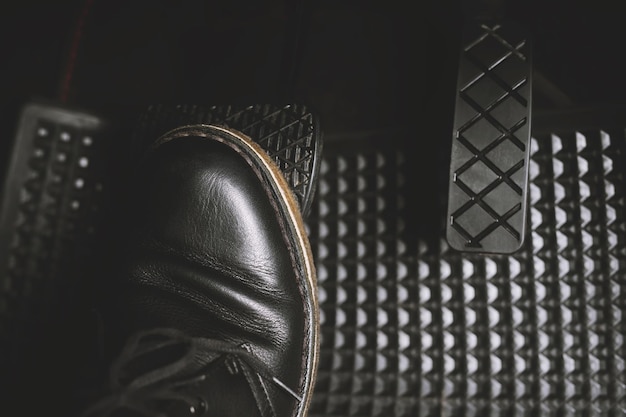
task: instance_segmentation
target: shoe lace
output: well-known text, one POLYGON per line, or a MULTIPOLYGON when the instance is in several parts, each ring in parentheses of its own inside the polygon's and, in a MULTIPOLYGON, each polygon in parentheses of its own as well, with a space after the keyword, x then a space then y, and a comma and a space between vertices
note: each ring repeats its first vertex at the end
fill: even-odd
POLYGON ((263 378, 274 384, 301 403, 302 398, 276 377, 264 363, 243 345, 237 345, 219 340, 189 336, 177 330, 168 328, 160 328, 136 333, 130 337, 116 361, 112 365, 109 376, 110 393, 97 401, 84 412, 81 417, 103 417, 112 416, 120 410, 133 411, 133 415, 149 417, 167 417, 162 405, 176 403, 183 404, 191 415, 200 415, 207 411, 208 405, 197 395, 192 394, 187 388, 206 380, 207 376, 206 372, 202 372, 210 363, 221 357, 228 359, 227 363, 235 374, 237 367, 246 366, 263 378), (159 365, 137 371, 137 362, 151 363, 146 357, 158 358, 159 365))

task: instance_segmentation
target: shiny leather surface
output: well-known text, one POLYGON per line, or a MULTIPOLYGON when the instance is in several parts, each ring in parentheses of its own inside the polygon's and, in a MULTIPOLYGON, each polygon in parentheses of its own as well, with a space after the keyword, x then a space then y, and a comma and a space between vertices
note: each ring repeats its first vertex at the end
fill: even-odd
MULTIPOLYGON (((272 199, 266 184, 240 155, 226 145, 203 138, 181 138, 165 143, 149 154, 129 183, 129 199, 123 221, 129 237, 120 248, 122 265, 116 292, 114 315, 109 317, 107 332, 121 343, 129 333, 153 327, 171 327, 183 330, 191 335, 225 340, 245 345, 267 365, 275 376, 301 396, 306 363, 308 329, 305 297, 292 239, 285 231, 285 220, 272 199)), ((272 384, 265 384, 276 416, 295 416, 296 401, 272 384)), ((217 383, 208 388, 222 394, 223 403, 240 406, 234 387, 221 385, 217 383)), ((260 415, 257 410, 250 410, 246 416, 260 415)))

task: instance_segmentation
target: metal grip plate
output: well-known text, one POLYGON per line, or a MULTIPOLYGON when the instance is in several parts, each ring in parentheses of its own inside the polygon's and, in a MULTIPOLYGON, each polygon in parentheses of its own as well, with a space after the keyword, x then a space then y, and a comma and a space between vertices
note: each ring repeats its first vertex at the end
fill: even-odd
POLYGON ((458 73, 458 82, 450 163, 450 178, 448 196, 448 211, 447 240, 452 248, 465 252, 512 253, 522 246, 526 229, 529 148, 531 129, 531 95, 532 73, 530 40, 523 28, 513 23, 496 23, 470 22, 464 30, 458 73))
POLYGON ((314 197, 323 143, 322 134, 318 117, 304 105, 296 104, 273 105, 269 104, 241 105, 213 105, 209 106, 191 105, 162 105, 151 105, 141 114, 135 130, 133 143, 137 153, 141 153, 146 146, 171 129, 185 125, 202 123, 219 125, 235 129, 247 135, 261 146, 275 162, 285 177, 300 204, 302 214, 306 217, 314 197))

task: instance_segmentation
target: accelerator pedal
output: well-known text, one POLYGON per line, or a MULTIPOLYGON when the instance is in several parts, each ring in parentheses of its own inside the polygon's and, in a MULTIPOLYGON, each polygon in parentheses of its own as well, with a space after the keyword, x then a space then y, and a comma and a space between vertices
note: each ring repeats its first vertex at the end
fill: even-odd
POLYGON ((526 232, 529 149, 531 130, 531 103, 532 81, 531 47, 528 32, 520 25, 514 22, 482 20, 471 20, 465 25, 459 63, 453 136, 451 149, 448 206, 447 240, 450 246, 458 251, 510 254, 522 247, 526 232))

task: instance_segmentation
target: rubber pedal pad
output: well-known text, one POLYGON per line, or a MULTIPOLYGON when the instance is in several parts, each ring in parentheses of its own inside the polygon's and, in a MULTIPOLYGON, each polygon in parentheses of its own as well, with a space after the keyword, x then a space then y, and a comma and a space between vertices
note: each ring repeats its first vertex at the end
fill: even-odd
POLYGON ((308 215, 317 185, 321 161, 321 154, 323 146, 323 136, 318 116, 303 104, 286 104, 282 105, 268 104, 236 105, 158 105, 149 106, 140 116, 133 135, 132 147, 136 153, 140 153, 154 141, 167 132, 182 125, 201 124, 209 124, 223 126, 237 130, 247 135, 260 145, 270 156, 278 166, 290 185, 300 205, 301 211, 304 217, 308 215))
POLYGON ((510 254, 523 247, 526 231, 529 149, 531 133, 531 106, 532 84, 531 39, 525 28, 514 22, 497 23, 471 20, 464 26, 458 71, 457 88, 450 162, 446 237, 450 246, 458 251, 510 254))
MULTIPOLYGON (((12 336, 12 329, 17 332, 27 327, 31 319, 38 322, 47 320, 49 314, 55 315, 55 301, 85 298, 77 291, 84 279, 84 271, 95 252, 101 209, 103 183, 106 179, 104 164, 99 163, 110 124, 100 117, 81 110, 40 102, 30 102, 22 107, 16 129, 8 166, 5 172, 0 210, 0 335, 18 344, 19 338, 12 336)), ((6 352, 0 352, 0 361, 11 360, 6 352)))

